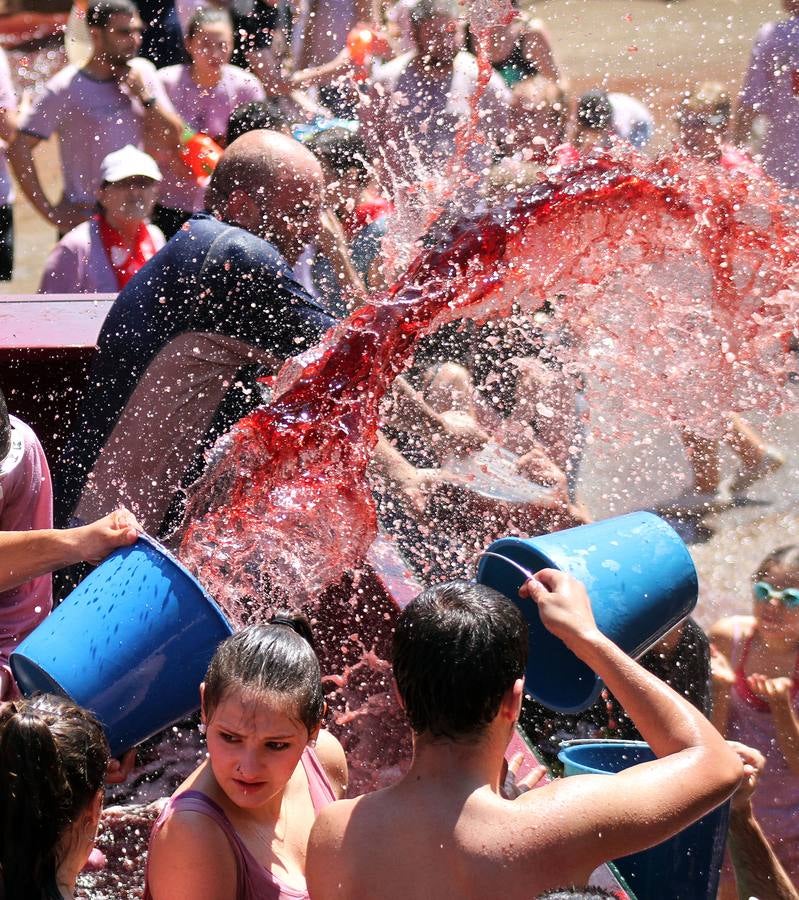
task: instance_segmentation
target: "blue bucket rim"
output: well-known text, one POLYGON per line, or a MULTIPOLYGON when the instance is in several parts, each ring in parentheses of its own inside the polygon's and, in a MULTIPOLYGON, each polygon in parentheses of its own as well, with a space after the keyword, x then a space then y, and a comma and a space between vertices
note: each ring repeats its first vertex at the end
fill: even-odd
MULTIPOLYGON (((145 532, 140 532, 138 539, 149 545, 154 550, 164 557, 179 569, 200 592, 209 605, 232 635, 235 630, 225 614, 212 596, 195 575, 186 568, 181 561, 158 540, 145 532)), ((127 548, 118 549, 131 549, 136 546, 135 542, 127 548)))
MULTIPOLYGON (((578 740, 574 742, 565 741, 560 744, 561 748, 556 757, 565 767, 567 760, 573 764, 580 765, 580 763, 568 758, 569 751, 585 749, 589 750, 615 748, 647 749, 654 752, 646 741, 639 741, 616 739, 596 739, 578 740)), ((578 774, 593 774, 612 775, 616 773, 599 770, 593 767, 583 766, 583 768, 590 768, 592 771, 578 774)))

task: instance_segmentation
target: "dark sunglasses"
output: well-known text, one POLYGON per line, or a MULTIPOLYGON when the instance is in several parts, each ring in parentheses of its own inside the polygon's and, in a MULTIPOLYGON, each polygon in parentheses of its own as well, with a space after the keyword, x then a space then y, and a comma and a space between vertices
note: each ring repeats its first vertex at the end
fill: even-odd
POLYGON ((788 588, 781 590, 774 589, 768 582, 763 581, 759 581, 753 585, 753 591, 755 600, 759 602, 767 602, 772 598, 776 599, 783 605, 788 608, 794 608, 799 607, 799 588, 788 588))

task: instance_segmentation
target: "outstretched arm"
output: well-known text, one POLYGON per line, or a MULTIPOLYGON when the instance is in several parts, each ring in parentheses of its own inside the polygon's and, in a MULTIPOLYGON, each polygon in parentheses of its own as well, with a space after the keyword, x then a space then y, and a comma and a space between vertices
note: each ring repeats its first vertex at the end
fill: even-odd
POLYGON ((9 590, 31 579, 63 567, 83 561, 97 563, 114 549, 134 543, 138 536, 139 527, 134 516, 126 509, 119 509, 89 525, 60 530, 48 529, 25 531, 0 532, 0 591, 9 590))
POLYGON ((756 789, 758 779, 765 766, 765 759, 757 750, 731 741, 730 745, 738 753, 744 764, 744 778, 732 799, 729 832, 729 849, 733 864, 739 897, 767 897, 776 900, 799 900, 799 895, 775 854, 754 816, 751 805, 751 799, 756 789))
POLYGON ((658 759, 632 767, 614 776, 612 788, 606 776, 585 776, 569 778, 533 794, 550 791, 551 813, 572 823, 562 852, 574 852, 576 842, 588 865, 636 852, 665 840, 722 803, 737 786, 743 772, 740 759, 708 721, 690 703, 632 659, 597 629, 585 589, 579 581, 560 571, 545 569, 523 585, 519 594, 536 602, 543 624, 601 677, 609 690, 616 696, 658 759))

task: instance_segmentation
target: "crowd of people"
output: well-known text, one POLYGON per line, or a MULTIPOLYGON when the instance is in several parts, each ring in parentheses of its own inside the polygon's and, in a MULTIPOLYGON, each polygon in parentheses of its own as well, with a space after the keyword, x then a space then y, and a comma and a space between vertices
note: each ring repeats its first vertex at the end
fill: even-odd
MULTIPOLYGON (((35 433, 0 406, 0 884, 9 898, 70 898, 94 842, 106 784, 127 778, 135 758, 111 759, 102 729, 91 714, 58 697, 20 698, 8 662, 11 652, 53 608, 52 571, 98 560, 146 532, 167 537, 182 520, 183 490, 201 474, 212 442, 264 399, 262 381, 392 279, 395 232, 420 215, 419 197, 443 173, 456 190, 488 196, 575 163, 595 148, 644 151, 658 123, 639 98, 599 88, 571 97, 542 23, 523 13, 481 34, 469 33, 461 6, 451 0, 270 4, 256 0, 246 14, 222 1, 179 0, 157 22, 131 0, 91 0, 85 14, 91 42, 89 61, 57 72, 31 110, 19 116, 7 60, 0 61, 0 279, 13 273, 12 169, 20 190, 60 235, 41 276, 41 293, 118 294, 103 325, 72 430, 51 473, 35 433), (37 146, 56 134, 64 194, 52 201, 37 146), (470 101, 480 82, 479 48, 493 67, 473 116, 470 101)), ((220 645, 198 692, 208 757, 168 801, 150 836, 146 898, 425 897, 454 891, 467 897, 551 898, 605 895, 584 887, 596 866, 665 840, 732 796, 729 869, 719 896, 797 899, 799 864, 799 549, 783 545, 762 561, 752 580, 753 614, 719 621, 708 636, 690 619, 636 663, 597 630, 583 585, 549 569, 524 584, 520 595, 537 606, 545 626, 601 677, 607 689, 598 705, 578 717, 553 716, 524 697, 527 628, 515 605, 489 589, 460 581, 459 522, 448 513, 428 534, 428 588, 400 614, 394 639, 392 669, 414 742, 412 766, 397 785, 346 801, 347 763, 340 743, 324 729, 325 703, 311 626, 292 612, 244 629, 220 645), (566 736, 645 739, 658 758, 607 779, 588 775, 537 786, 540 768, 515 785, 502 766, 509 739, 519 721, 545 757, 566 736)), ((519 477, 548 489, 558 527, 589 521, 575 494, 587 413, 581 375, 561 369, 545 348, 569 336, 551 333, 545 308, 539 315, 429 336, 407 378, 397 379, 375 452, 374 473, 384 527, 408 535, 437 486, 462 487, 457 460, 503 432, 519 477)), ((676 112, 678 151, 702 164, 779 182, 788 196, 799 188, 799 2, 784 0, 788 19, 763 26, 737 104, 732 87, 708 82, 685 94, 676 112), (754 133, 766 134, 756 156, 750 145, 754 133)), ((732 412, 716 441, 686 429, 682 436, 695 473, 690 495, 737 496, 784 464, 784 455, 732 412), (735 450, 737 469, 723 480, 718 449, 725 441, 735 450)))

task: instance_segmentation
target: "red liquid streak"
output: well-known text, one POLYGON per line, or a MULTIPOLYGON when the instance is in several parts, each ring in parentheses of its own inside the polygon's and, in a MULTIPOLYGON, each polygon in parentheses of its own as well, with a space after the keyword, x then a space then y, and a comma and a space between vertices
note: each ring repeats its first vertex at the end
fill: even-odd
POLYGON ((796 295, 780 293, 796 287, 797 236, 795 226, 784 220, 774 191, 700 167, 690 171, 676 158, 653 163, 631 156, 595 158, 478 215, 464 218, 434 240, 384 298, 368 303, 330 331, 318 348, 283 366, 274 402, 242 420, 233 430, 230 450, 194 490, 180 555, 217 596, 234 621, 242 621, 237 598, 244 594, 260 597, 264 587, 309 599, 359 565, 376 532, 375 511, 365 472, 378 427, 378 405, 393 379, 410 361, 416 340, 443 323, 466 315, 477 318, 504 314, 514 300, 533 310, 558 291, 566 295, 559 312, 577 339, 574 358, 612 394, 615 377, 621 376, 622 398, 627 403, 630 378, 637 379, 640 407, 664 418, 683 418, 692 404, 718 413, 735 407, 734 389, 756 376, 755 401, 772 409, 784 404, 781 375, 772 362, 795 322, 796 295), (595 290, 626 273, 629 277, 692 253, 711 281, 705 298, 680 295, 679 286, 634 284, 637 294, 632 308, 624 293, 614 309, 605 296, 600 306, 595 290), (615 343, 610 359, 592 356, 599 333, 615 343), (692 356, 704 345, 696 323, 713 337, 702 359, 692 356), (713 382, 712 402, 702 378, 713 382), (662 355, 668 366, 654 364, 662 355))

